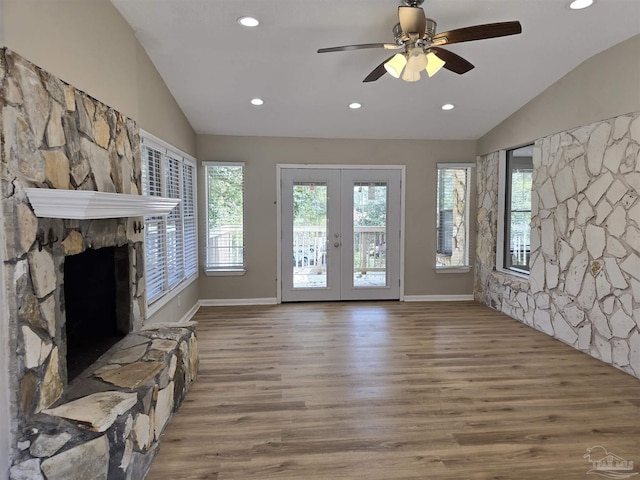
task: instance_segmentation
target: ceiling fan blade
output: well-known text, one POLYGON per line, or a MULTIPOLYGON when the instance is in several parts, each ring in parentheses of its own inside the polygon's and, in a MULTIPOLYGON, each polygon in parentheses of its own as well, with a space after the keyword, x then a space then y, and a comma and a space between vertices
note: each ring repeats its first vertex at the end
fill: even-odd
POLYGON ((428 49, 434 52, 439 58, 445 62, 444 68, 458 74, 463 74, 473 69, 474 65, 469 62, 465 59, 458 55, 442 48, 432 46, 428 49))
POLYGON ((368 44, 360 44, 343 46, 324 48, 318 49, 317 53, 326 53, 333 52, 354 50, 367 49, 382 48, 390 50, 395 50, 403 47, 403 45, 398 45, 391 43, 370 43, 368 44))
POLYGON ((372 82, 377 80, 381 77, 387 72, 384 66, 393 56, 391 56, 385 60, 372 71, 363 81, 363 83, 372 82))
POLYGON ((480 25, 457 29, 437 34, 431 39, 431 44, 436 46, 463 42, 479 40, 519 34, 523 31, 520 22, 516 21, 510 22, 504 22, 480 25))
POLYGON ((403 32, 408 35, 412 35, 413 34, 421 36, 426 32, 426 18, 422 8, 418 7, 398 6, 398 18, 403 32))

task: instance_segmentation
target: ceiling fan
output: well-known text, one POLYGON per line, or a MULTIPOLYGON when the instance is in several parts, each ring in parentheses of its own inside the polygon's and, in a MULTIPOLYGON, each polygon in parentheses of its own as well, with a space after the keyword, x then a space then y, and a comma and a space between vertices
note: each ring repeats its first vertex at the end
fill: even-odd
POLYGON ((398 52, 385 60, 372 71, 362 82, 376 81, 386 73, 409 82, 417 82, 420 78, 420 74, 424 69, 430 77, 443 67, 458 74, 463 74, 473 69, 474 65, 458 55, 441 47, 449 44, 493 38, 518 34, 522 32, 521 24, 517 21, 504 22, 472 26, 436 34, 436 21, 425 16, 424 11, 420 6, 425 0, 403 0, 404 6, 398 6, 399 22, 393 27, 394 43, 375 43, 351 45, 318 49, 318 53, 323 53, 374 48, 381 48, 398 52))

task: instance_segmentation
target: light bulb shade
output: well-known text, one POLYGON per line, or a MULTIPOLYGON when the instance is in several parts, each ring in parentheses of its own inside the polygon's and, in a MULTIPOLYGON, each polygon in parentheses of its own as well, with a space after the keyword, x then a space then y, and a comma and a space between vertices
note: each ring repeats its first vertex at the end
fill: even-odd
POLYGON ((402 75, 402 80, 412 83, 412 82, 416 82, 420 80, 420 71, 415 71, 411 69, 407 68, 406 67, 402 75))
POLYGON ((419 72, 426 68, 428 62, 426 56, 421 48, 416 47, 411 50, 408 59, 406 68, 414 72, 419 72))
POLYGON ((435 74, 444 66, 446 62, 441 59, 433 52, 429 52, 426 56, 427 61, 426 70, 430 78, 435 74))
POLYGON ((399 78, 401 74, 407 63, 407 59, 405 58, 404 54, 398 53, 392 57, 389 61, 384 64, 384 68, 389 74, 395 78, 399 78))

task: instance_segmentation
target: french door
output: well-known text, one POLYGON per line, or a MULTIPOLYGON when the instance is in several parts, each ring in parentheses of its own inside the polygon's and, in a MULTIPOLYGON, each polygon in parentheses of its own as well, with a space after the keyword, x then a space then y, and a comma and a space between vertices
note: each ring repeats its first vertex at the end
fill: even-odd
POLYGON ((400 287, 401 169, 311 168, 281 168, 281 297, 283 302, 382 299, 400 299, 400 287))

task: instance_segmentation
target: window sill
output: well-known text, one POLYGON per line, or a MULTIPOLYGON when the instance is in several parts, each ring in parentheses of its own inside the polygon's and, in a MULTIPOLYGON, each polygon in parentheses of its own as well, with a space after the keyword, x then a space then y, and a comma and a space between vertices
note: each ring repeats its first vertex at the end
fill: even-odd
POLYGON ((435 270, 437 274, 447 274, 466 273, 470 272, 472 268, 471 266, 464 266, 462 267, 436 267, 435 270))
POLYGON ((524 271, 520 271, 502 268, 496 267, 496 271, 504 274, 529 280, 529 275, 528 273, 524 273, 524 271))
POLYGON ((240 276, 245 275, 247 269, 205 269, 205 276, 240 276))

